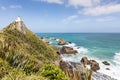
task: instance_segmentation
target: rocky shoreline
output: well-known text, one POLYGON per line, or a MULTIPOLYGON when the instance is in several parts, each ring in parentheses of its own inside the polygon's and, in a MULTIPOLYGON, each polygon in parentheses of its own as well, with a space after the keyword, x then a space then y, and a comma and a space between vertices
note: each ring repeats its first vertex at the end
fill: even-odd
MULTIPOLYGON (((80 80, 79 74, 80 75, 81 73, 82 77, 81 76, 82 80, 87 80, 85 79, 86 77, 86 73, 84 71, 85 68, 88 72, 88 77, 91 77, 92 79, 93 80, 118 80, 113 78, 112 77, 102 73, 97 72, 97 70, 101 70, 100 69, 99 63, 95 60, 88 60, 88 58, 86 57, 82 57, 82 58, 79 63, 72 62, 66 61, 61 60, 59 63, 59 67, 67 74, 68 74, 71 79, 72 80, 75 73, 76 76, 77 74, 77 80, 80 80), (87 66, 91 67, 89 68, 89 70, 87 66), (78 71, 78 67, 79 69, 81 71, 78 71)), ((72 47, 66 46, 65 45, 69 43, 70 44, 73 42, 67 42, 62 38, 60 38, 58 42, 58 45, 62 46, 61 47, 59 52, 57 52, 58 55, 67 54, 74 54, 74 55, 78 53, 76 49, 75 51, 72 47)), ((110 66, 110 63, 107 61, 103 61, 102 63, 107 66, 110 66)), ((48 44, 49 42, 48 40, 44 40, 44 37, 42 37, 43 41, 48 44)), ((51 39, 55 41, 57 39, 54 37, 51 39)), ((106 70, 111 70, 108 68, 106 68, 106 70)), ((49 38, 51 37, 47 37, 47 39, 49 38)))

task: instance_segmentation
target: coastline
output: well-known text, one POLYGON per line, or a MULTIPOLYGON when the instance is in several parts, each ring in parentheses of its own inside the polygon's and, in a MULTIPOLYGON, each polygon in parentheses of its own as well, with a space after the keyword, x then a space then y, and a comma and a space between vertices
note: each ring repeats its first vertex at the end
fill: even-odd
MULTIPOLYGON (((93 76, 93 80, 117 80, 117 79, 114 79, 116 77, 112 78, 112 76, 110 76, 103 73, 99 72, 99 70, 97 72, 93 72, 93 75, 92 75, 93 76), (99 78, 99 79, 98 79, 99 78)), ((64 46, 72 47, 73 49, 78 51, 78 53, 83 50, 81 46, 81 50, 80 50, 80 47, 73 47, 73 46, 75 46, 75 43, 72 43, 72 42, 67 42, 67 44, 65 45, 64 46)), ((47 40, 48 40, 49 44, 51 44, 54 45, 61 49, 61 47, 63 47, 63 45, 55 45, 55 44, 53 44, 53 42, 51 42, 53 40, 53 41, 57 41, 58 42, 59 40, 58 38, 55 39, 56 40, 52 39, 53 37, 47 37, 47 40), (49 43, 49 39, 51 39, 49 43)), ((73 62, 73 63, 78 63, 77 61, 72 61, 72 60, 70 60, 70 58, 68 57, 68 58, 65 56, 66 54, 60 55, 61 58, 62 58, 63 61, 65 61, 65 62, 73 62)), ((71 54, 67 54, 67 56, 70 56, 71 54)), ((46 39, 46 37, 43 37, 43 39, 46 39)), ((96 59, 94 59, 95 61, 96 59)), ((54 37, 54 38, 56 38, 54 37)), ((80 59, 79 59, 80 60, 80 59)), ((102 62, 102 61, 101 61, 102 62)), ((80 62, 79 63, 80 63, 80 62)), ((100 62, 99 62, 100 63, 100 62)), ((100 66, 101 67, 101 66, 100 66)))

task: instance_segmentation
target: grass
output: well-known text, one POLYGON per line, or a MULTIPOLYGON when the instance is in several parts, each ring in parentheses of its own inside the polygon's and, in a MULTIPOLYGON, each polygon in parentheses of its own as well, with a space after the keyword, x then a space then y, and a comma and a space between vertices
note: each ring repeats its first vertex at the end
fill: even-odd
MULTIPOLYGON (((0 80, 3 78, 3 80, 12 80, 17 78, 21 78, 19 79, 24 80, 20 77, 21 75, 24 79, 26 76, 26 78, 34 76, 33 77, 37 76, 36 77, 36 79, 34 79, 30 79, 33 80, 37 80, 38 79, 37 78, 44 77, 40 75, 36 75, 41 67, 45 64, 48 63, 52 64, 52 62, 53 62, 60 59, 59 55, 56 54, 57 50, 59 49, 54 46, 50 45, 49 45, 45 43, 37 36, 34 33, 27 29, 26 34, 24 34, 20 32, 15 28, 13 28, 14 24, 15 23, 12 23, 5 28, 4 28, 0 34, 0 62, 1 60, 0 69, 0 80), (25 74, 25 77, 22 75, 25 74), (18 70, 18 74, 17 72, 18 70)), ((46 78, 44 79, 46 80, 46 78)))

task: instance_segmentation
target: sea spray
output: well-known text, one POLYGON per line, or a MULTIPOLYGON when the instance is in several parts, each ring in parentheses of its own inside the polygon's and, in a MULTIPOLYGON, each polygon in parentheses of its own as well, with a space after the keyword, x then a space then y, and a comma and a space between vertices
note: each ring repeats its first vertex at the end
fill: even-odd
MULTIPOLYGON (((93 48, 89 48, 88 50, 88 47, 83 46, 79 45, 78 47, 78 43, 76 44, 72 42, 73 43, 68 43, 65 45, 63 46, 68 46, 73 48, 74 49, 78 51, 78 54, 74 55, 67 55, 65 54, 61 55, 62 59, 65 61, 80 62, 80 59, 85 56, 86 56, 91 60, 93 59, 97 61, 97 63, 98 61, 101 68, 98 72, 108 75, 116 79, 120 80, 120 75, 118 70, 120 70, 120 52, 115 53, 114 57, 112 54, 113 58, 109 57, 109 56, 108 54, 108 58, 102 58, 106 56, 106 54, 102 53, 103 52, 105 52, 103 51, 107 49, 103 47, 107 46, 108 45, 104 45, 102 48, 98 48, 100 47, 101 43, 100 45, 101 42, 97 43, 96 42, 92 43, 93 48), (107 66, 102 63, 102 61, 103 61, 106 60, 110 63, 110 66, 107 66), (106 68, 108 68, 111 70, 106 70, 106 68), (101 57, 99 56, 103 55, 103 57, 101 57), (98 55, 99 57, 95 57, 98 55), (99 47, 98 46, 99 44, 99 47), (102 52, 101 51, 102 49, 102 52), (112 61, 109 61, 110 60, 112 61)), ((58 45, 57 44, 57 43, 59 40, 59 39, 55 41, 54 40, 52 44, 57 46, 59 47, 63 47, 58 45)), ((108 51, 108 52, 112 51, 114 47, 113 46, 111 51, 111 49, 109 50, 108 51)), ((90 44, 90 42, 88 41, 85 43, 90 44)), ((81 44, 83 44, 82 42, 81 44)), ((108 47, 110 47, 109 45, 108 47)))

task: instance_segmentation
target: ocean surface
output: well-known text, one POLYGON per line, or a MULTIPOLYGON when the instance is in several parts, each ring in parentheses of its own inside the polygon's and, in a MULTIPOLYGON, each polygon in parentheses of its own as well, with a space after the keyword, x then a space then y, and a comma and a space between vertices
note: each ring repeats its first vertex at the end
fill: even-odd
POLYGON ((59 38, 63 38, 68 42, 72 42, 72 44, 68 44, 67 46, 71 46, 72 47, 78 51, 78 54, 74 55, 62 55, 63 60, 76 62, 80 62, 81 58, 85 56, 86 56, 90 59, 94 59, 98 61, 100 65, 101 69, 97 72, 100 72, 108 75, 119 80, 120 80, 120 33, 35 33, 39 36, 43 37, 47 36, 52 37, 48 39, 49 40, 51 44, 58 46, 57 44, 59 40, 59 38), (111 64, 110 66, 106 66, 102 64, 102 61, 107 61, 111 64), (51 38, 53 37, 55 37, 58 39, 55 41, 54 42, 51 38), (106 68, 108 68, 111 70, 106 70, 106 68))

